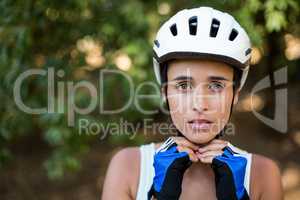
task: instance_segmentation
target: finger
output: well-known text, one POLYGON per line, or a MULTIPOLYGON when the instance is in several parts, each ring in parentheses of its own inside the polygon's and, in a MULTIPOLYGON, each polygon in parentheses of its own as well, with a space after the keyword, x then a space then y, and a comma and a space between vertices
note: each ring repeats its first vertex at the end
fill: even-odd
POLYGON ((185 146, 190 148, 196 151, 199 147, 186 139, 187 138, 181 137, 173 137, 173 138, 178 145, 185 146))
POLYGON ((185 146, 190 148, 191 149, 195 151, 197 151, 199 147, 186 139, 187 138, 181 137, 172 137, 173 139, 176 143, 177 144, 181 146, 185 146))
POLYGON ((195 162, 199 161, 198 157, 197 156, 194 152, 194 151, 186 147, 182 146, 177 146, 177 150, 180 152, 186 152, 188 154, 191 161, 195 162))
POLYGON ((223 140, 219 139, 214 139, 209 143, 216 144, 228 144, 228 141, 223 140))
POLYGON ((200 161, 201 162, 207 164, 211 164, 214 158, 213 156, 209 156, 204 158, 199 159, 200 161))
POLYGON ((182 146, 177 146, 177 150, 180 152, 186 152, 189 156, 189 157, 192 162, 196 162, 200 160, 199 159, 198 157, 194 152, 194 151, 186 147, 182 146))
POLYGON ((213 155, 202 157, 199 158, 200 162, 204 163, 208 163, 206 164, 211 163, 212 163, 213 159, 217 156, 222 155, 222 153, 220 152, 218 153, 217 153, 213 155))
POLYGON ((223 151, 219 150, 215 151, 208 151, 204 153, 200 153, 196 154, 199 159, 202 158, 213 156, 214 157, 218 156, 223 154, 223 151))
POLYGON ((198 152, 203 153, 209 151, 221 150, 228 145, 225 143, 211 143, 207 145, 198 149, 198 152))

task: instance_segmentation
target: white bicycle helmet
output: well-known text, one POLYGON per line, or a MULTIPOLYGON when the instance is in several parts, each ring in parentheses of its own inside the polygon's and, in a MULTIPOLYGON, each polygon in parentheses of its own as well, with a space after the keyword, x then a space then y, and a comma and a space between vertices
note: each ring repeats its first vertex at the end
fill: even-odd
POLYGON ((159 84, 161 84, 161 68, 166 65, 163 64, 171 59, 190 58, 201 58, 219 61, 226 63, 241 70, 242 72, 240 83, 238 90, 242 88, 248 75, 251 52, 251 47, 250 40, 246 32, 232 16, 224 12, 219 11, 209 7, 198 7, 200 8, 186 9, 180 11, 162 25, 158 32, 153 46, 154 54, 153 60, 155 76, 159 84))

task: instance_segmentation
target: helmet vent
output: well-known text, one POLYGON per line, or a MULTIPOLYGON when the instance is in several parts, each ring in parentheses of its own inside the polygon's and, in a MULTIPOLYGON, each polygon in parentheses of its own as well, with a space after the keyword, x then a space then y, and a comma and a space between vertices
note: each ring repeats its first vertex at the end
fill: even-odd
POLYGON ((229 36, 229 40, 232 41, 237 37, 238 33, 239 32, 235 29, 232 29, 232 30, 229 36))
POLYGON ((210 37, 216 37, 217 34, 220 26, 220 21, 214 18, 212 21, 210 32, 210 37))
POLYGON ((154 44, 155 44, 158 49, 160 45, 161 44, 157 41, 159 40, 154 40, 154 44))
POLYGON ((197 16, 194 16, 190 18, 189 21, 189 29, 190 35, 196 35, 197 31, 197 16))
POLYGON ((176 36, 177 34, 177 28, 176 24, 174 24, 170 26, 170 30, 173 36, 176 36))
POLYGON ((245 52, 245 56, 249 55, 251 53, 252 49, 250 48, 248 48, 245 52))

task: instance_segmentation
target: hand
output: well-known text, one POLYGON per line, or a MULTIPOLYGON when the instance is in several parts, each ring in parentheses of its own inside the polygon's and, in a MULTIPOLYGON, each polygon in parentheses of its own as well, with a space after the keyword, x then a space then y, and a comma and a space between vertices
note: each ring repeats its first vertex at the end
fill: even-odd
POLYGON ((249 200, 249 196, 244 186, 244 180, 246 169, 247 163, 247 159, 241 156, 237 153, 232 150, 231 145, 229 145, 224 148, 223 154, 218 156, 214 157, 212 161, 212 167, 215 174, 216 194, 218 200, 249 200))
POLYGON ((198 149, 197 146, 189 142, 185 139, 178 137, 173 137, 166 140, 163 144, 156 152, 154 156, 154 161, 153 165, 155 170, 155 175, 152 187, 149 193, 149 199, 153 194, 159 200, 178 200, 181 193, 181 186, 183 178, 184 173, 188 167, 192 164, 192 160, 196 161, 197 157, 192 149, 198 149))
POLYGON ((191 142, 184 137, 171 137, 177 145, 177 150, 180 152, 185 152, 187 153, 189 157, 192 162, 198 162, 199 160, 198 156, 196 154, 197 150, 198 152, 199 147, 195 144, 191 142))
POLYGON ((217 139, 215 139, 213 140, 205 146, 200 148, 196 151, 196 155, 198 159, 199 160, 203 163, 211 164, 214 157, 219 156, 223 154, 223 150, 228 144, 228 142, 223 140, 217 139))

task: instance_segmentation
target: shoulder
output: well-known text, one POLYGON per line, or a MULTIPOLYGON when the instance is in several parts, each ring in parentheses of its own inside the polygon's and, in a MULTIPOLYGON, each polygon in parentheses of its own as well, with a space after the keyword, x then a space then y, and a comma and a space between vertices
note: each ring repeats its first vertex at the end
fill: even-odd
POLYGON ((127 193, 127 195, 132 197, 136 193, 138 182, 139 176, 139 172, 140 154, 139 147, 127 147, 117 151, 112 157, 108 167, 104 183, 103 189, 103 193, 107 192, 111 192, 114 187, 114 192, 127 193), (120 191, 116 191, 115 185, 121 186, 117 188, 120 191))
POLYGON ((252 190, 249 192, 258 198, 254 198, 256 199, 274 199, 278 200, 283 199, 282 195, 282 191, 281 176, 280 170, 276 162, 273 160, 264 156, 256 154, 252 154, 251 178, 251 186, 252 190))
MULTIPOLYGON (((117 172, 120 176, 121 174, 122 179, 126 180, 130 185, 134 184, 134 183, 139 175, 140 156, 140 152, 139 147, 127 147, 122 149, 115 153, 111 160, 109 168, 112 167, 114 170, 116 174, 117 172)), ((118 176, 119 179, 121 177, 119 176, 118 176)))
MULTIPOLYGON (((275 161, 267 157, 257 154, 252 154, 253 165, 255 165, 255 167, 262 167, 262 166, 270 168, 273 170, 279 170, 279 168, 275 161)), ((263 170, 265 169, 260 169, 263 170)))
POLYGON ((281 177, 280 176, 280 170, 276 162, 273 160, 264 156, 256 154, 253 154, 252 159, 252 170, 253 175, 260 177, 260 181, 270 181, 271 178, 272 179, 281 177), (262 177, 266 177, 270 178, 270 179, 267 179, 261 180, 262 177))
POLYGON ((136 164, 139 160, 140 154, 139 147, 128 147, 121 149, 114 154, 111 160, 111 164, 117 164, 122 163, 123 166, 132 166, 132 164, 136 164))

